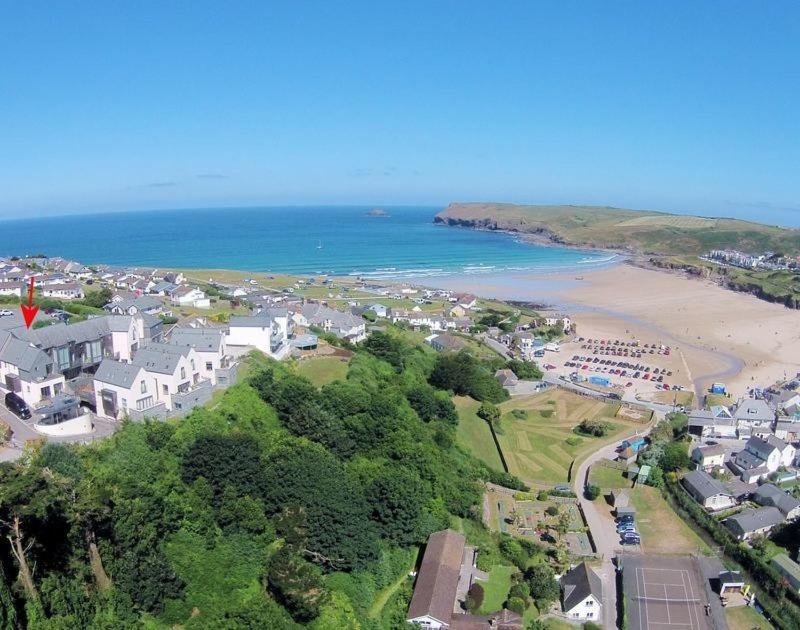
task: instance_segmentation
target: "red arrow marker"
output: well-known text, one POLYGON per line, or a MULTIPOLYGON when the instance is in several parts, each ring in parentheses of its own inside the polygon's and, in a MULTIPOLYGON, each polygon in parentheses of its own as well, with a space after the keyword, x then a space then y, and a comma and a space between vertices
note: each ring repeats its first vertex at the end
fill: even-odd
POLYGON ((28 295, 28 305, 22 304, 21 309, 25 322, 27 328, 30 328, 39 310, 39 305, 33 305, 33 298, 35 277, 31 277, 28 295))

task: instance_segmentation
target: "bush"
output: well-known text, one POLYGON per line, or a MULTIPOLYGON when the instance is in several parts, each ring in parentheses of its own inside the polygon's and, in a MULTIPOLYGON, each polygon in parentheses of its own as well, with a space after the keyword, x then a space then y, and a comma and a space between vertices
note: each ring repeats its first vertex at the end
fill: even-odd
POLYGON ((526 606, 525 600, 519 597, 510 597, 506 603, 506 608, 511 611, 521 615, 525 612, 526 606))
POLYGON ((585 419, 574 429, 577 433, 595 437, 603 437, 610 432, 612 425, 608 422, 597 419, 585 419))
POLYGON ((594 484, 587 484, 584 490, 584 496, 588 499, 592 501, 596 500, 600 496, 601 492, 601 488, 594 484))
POLYGON ((511 413, 514 418, 520 420, 526 419, 528 415, 528 411, 521 409, 514 409, 511 413))
POLYGON ((549 497, 549 493, 545 490, 541 490, 537 495, 537 500, 542 501, 547 501, 549 497))
POLYGON ((566 439, 565 441, 568 445, 573 446, 578 446, 582 442, 581 438, 580 438, 576 436, 571 436, 567 438, 566 439))
POLYGON ((555 516, 559 514, 559 510, 557 506, 548 506, 545 511, 547 515, 551 516, 555 516))
POLYGON ((468 611, 473 613, 480 609, 484 599, 484 589, 479 583, 475 582, 469 589, 465 601, 465 606, 468 611))
POLYGON ((542 378, 543 374, 539 367, 535 363, 529 362, 525 362, 513 359, 506 363, 506 368, 511 369, 518 378, 530 380, 537 380, 542 378))

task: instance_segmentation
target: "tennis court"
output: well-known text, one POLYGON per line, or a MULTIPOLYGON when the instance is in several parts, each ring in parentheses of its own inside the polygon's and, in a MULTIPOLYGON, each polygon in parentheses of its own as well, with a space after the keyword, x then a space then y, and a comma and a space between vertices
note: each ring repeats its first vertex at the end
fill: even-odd
POLYGON ((624 561, 623 576, 625 595, 628 602, 628 619, 631 630, 714 630, 713 615, 706 590, 696 563, 691 557, 626 556, 624 561))

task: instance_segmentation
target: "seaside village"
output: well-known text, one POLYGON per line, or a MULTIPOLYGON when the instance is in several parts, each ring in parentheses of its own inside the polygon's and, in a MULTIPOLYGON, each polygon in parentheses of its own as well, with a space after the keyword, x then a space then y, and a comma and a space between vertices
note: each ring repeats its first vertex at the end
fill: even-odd
MULTIPOLYGON (((491 430, 479 419, 476 452, 489 445, 485 462, 532 482, 530 493, 488 484, 483 519, 490 530, 549 548, 560 563, 560 597, 546 613, 566 624, 604 623, 616 601, 615 569, 621 572, 631 628, 647 628, 646 615, 690 615, 685 628, 724 627, 723 604, 754 602, 745 579, 713 558, 699 559, 693 554, 663 559, 664 544, 677 530, 654 529, 658 514, 645 514, 637 501, 656 500, 648 493, 634 494, 649 483, 648 453, 656 449, 650 429, 678 415, 686 416, 686 451, 692 463, 676 485, 706 516, 746 547, 763 546, 770 535, 800 517, 800 501, 790 492, 797 482, 800 433, 800 379, 754 388, 736 399, 719 382, 707 392, 695 393, 679 350, 655 340, 588 336, 564 313, 520 316, 526 305, 512 305, 514 317, 504 320, 484 301, 470 295, 369 279, 295 278, 281 276, 189 278, 187 272, 83 264, 58 258, 0 258, 0 418, 5 424, 3 459, 18 458, 27 442, 58 441, 85 443, 111 434, 122 420, 164 419, 184 415, 236 381, 238 372, 253 349, 276 360, 338 355, 348 345, 326 343, 334 338, 358 345, 371 332, 395 324, 438 352, 468 350, 519 364, 536 364, 535 378, 505 367, 496 370, 495 377, 511 396, 503 423, 519 421, 519 433, 491 430), (585 423, 594 416, 615 429, 607 456, 582 473, 603 492, 598 500, 581 498, 572 467, 590 444, 591 433, 560 432, 569 416, 585 423), (27 329, 18 306, 32 287, 40 309, 34 324, 27 329), (690 588, 704 605, 703 619, 690 620, 697 609, 685 606, 690 588), (647 612, 648 589, 661 589, 662 606, 647 612), (667 592, 666 570, 679 572, 682 585, 667 592), (614 443, 613 436, 634 429, 642 435, 614 443), (705 616, 723 620, 717 625, 706 624, 705 616), (547 424, 555 410, 560 426, 547 424)), ((480 565, 481 550, 461 533, 446 529, 430 536, 417 571, 407 621, 425 628, 524 628, 522 615, 503 606, 485 615, 465 607, 475 585, 495 581, 495 568, 480 565)), ((779 546, 768 564, 796 593, 800 592, 800 565, 779 546)), ((662 527, 682 521, 672 511, 662 527)))

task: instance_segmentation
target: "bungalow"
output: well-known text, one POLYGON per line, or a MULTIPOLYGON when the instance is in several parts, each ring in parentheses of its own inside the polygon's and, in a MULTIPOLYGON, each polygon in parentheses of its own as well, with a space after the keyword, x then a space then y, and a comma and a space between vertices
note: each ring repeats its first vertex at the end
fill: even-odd
POLYGON ((466 340, 456 336, 448 334, 442 334, 438 335, 431 335, 424 340, 432 347, 439 352, 446 351, 457 351, 467 347, 467 343, 466 340))
POLYGON ((331 332, 340 338, 356 343, 366 338, 366 326, 364 320, 351 314, 335 310, 321 304, 308 304, 303 306, 302 313, 309 326, 315 326, 322 329, 326 332, 331 332))
POLYGON ((61 284, 53 284, 41 287, 41 295, 46 298, 64 299, 65 300, 81 299, 85 298, 83 290, 79 284, 75 283, 65 283, 61 284))
POLYGON ((562 592, 562 608, 564 613, 570 620, 581 621, 588 621, 601 619, 602 597, 602 583, 599 576, 583 561, 564 575, 560 581, 562 592))
POLYGON ((709 470, 714 468, 723 467, 726 454, 726 450, 722 444, 713 444, 705 446, 699 446, 692 450, 691 458, 697 465, 700 469, 709 470))
POLYGON ((470 587, 476 579, 487 579, 487 575, 475 568, 476 549, 466 546, 464 535, 448 529, 430 534, 416 579, 413 593, 406 616, 406 623, 429 630, 452 629, 461 628, 465 630, 521 630, 523 626, 522 618, 517 614, 507 610, 487 616, 480 616, 461 613, 461 603, 470 587))
POLYGON ((796 593, 800 593, 800 566, 795 562, 786 554, 778 554, 772 558, 771 563, 773 567, 786 581, 791 588, 796 593))
POLYGON ((109 313, 121 315, 134 315, 138 313, 143 313, 151 315, 158 315, 164 311, 163 304, 160 300, 152 297, 135 295, 131 297, 121 297, 106 304, 103 308, 109 313))
POLYGON ((682 480, 682 484, 689 494, 701 505, 709 511, 717 511, 729 508, 735 506, 736 502, 732 495, 723 487, 721 483, 704 471, 698 470, 687 473, 682 480))
POLYGON ((464 317, 466 314, 466 309, 460 305, 457 304, 449 308, 447 312, 448 316, 453 317, 464 317))
POLYGON ((773 484, 764 484, 757 489, 752 495, 753 500, 761 506, 778 508, 787 520, 793 520, 800 516, 800 501, 795 498, 773 484))
POLYGON ((161 281, 149 287, 148 292, 149 293, 154 295, 165 296, 171 295, 172 292, 177 289, 177 285, 166 281, 161 281))
POLYGON ((390 310, 389 307, 379 303, 369 304, 368 309, 374 312, 378 318, 386 318, 389 314, 390 310))
POLYGON ((449 300, 456 302, 456 304, 460 306, 465 309, 473 309, 477 304, 477 297, 474 295, 466 293, 457 293, 449 300))
POLYGON ((747 509, 737 514, 724 519, 722 522, 738 540, 746 541, 756 535, 766 535, 776 526, 781 524, 785 519, 779 508, 771 507, 761 507, 757 509, 747 509))
POLYGON ((516 375, 512 370, 508 369, 500 369, 495 372, 495 377, 502 387, 512 387, 518 384, 519 380, 516 375))
POLYGON ((178 287, 171 292, 170 296, 173 303, 182 306, 189 306, 204 309, 210 308, 210 300, 203 291, 196 287, 192 287, 184 285, 178 287))
POLYGON ((0 282, 0 295, 7 296, 11 295, 12 296, 21 297, 26 289, 24 284, 17 282, 0 282))

